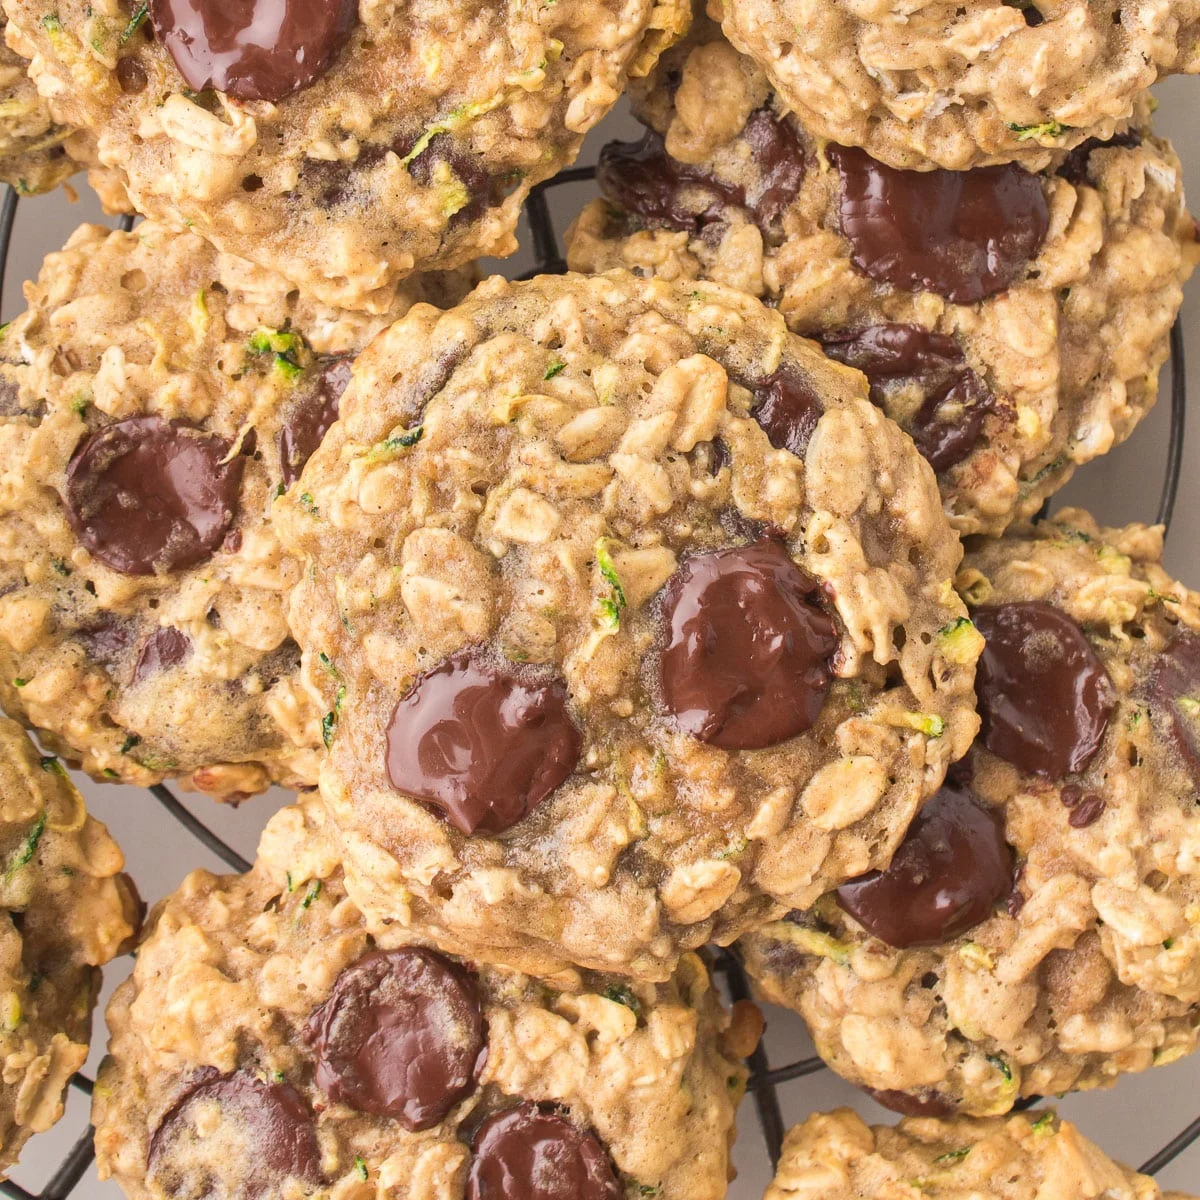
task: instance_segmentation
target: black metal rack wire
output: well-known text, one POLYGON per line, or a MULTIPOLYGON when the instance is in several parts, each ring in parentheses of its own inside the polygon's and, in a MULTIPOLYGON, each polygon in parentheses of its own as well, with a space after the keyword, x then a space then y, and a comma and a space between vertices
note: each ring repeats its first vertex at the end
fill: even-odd
MULTIPOLYGON (((826 1069, 820 1057, 808 1057, 773 1067, 762 1044, 747 1061, 750 1072, 748 1096, 756 1112, 772 1167, 778 1163, 785 1129, 777 1086, 826 1069)), ((567 269, 547 198, 552 190, 563 185, 586 182, 594 178, 594 167, 579 165, 534 188, 524 209, 535 266, 519 278, 562 273, 567 269)), ((1156 520, 1169 527, 1181 479, 1186 418, 1186 382, 1182 328, 1178 322, 1171 333, 1170 427, 1163 482, 1156 520)), ((12 1200, 67 1200, 88 1170, 95 1156, 91 1126, 87 1127, 39 1193, 32 1193, 11 1180, 0 1181, 0 1194, 12 1200)), ((193 839, 235 871, 244 872, 251 864, 200 820, 163 784, 149 789, 157 801, 193 839)), ((1200 1138, 1199 1115, 1140 1165, 1143 1173, 1155 1175, 1200 1138)), ((731 1001, 748 998, 752 990, 736 954, 728 949, 716 949, 714 964, 731 1001)), ((0 210, 0 292, 2 287, 19 196, 7 186, 0 210)), ((71 1079, 71 1086, 90 1098, 93 1082, 81 1073, 71 1079)), ((123 215, 118 222, 121 229, 131 230, 135 218, 123 215)), ((1031 1097, 1017 1107, 1029 1107, 1038 1100, 1031 1097)))

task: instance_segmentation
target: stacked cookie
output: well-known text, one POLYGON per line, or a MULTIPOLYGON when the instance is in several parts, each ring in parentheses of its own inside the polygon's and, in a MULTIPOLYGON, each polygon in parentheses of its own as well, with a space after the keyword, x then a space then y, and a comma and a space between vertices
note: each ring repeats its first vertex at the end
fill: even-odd
MULTIPOLYGON (((142 4, 5 0, 11 63, 4 163, 22 191, 44 190, 83 163, 109 203, 147 217, 129 233, 85 226, 45 261, 21 315, 0 329, 0 702, 57 754, 100 780, 180 786, 237 802, 278 784, 302 793, 274 816, 245 875, 194 873, 151 914, 132 973, 109 1004, 110 1052, 94 1088, 98 1165, 133 1197, 425 1196, 431 1200, 721 1200, 759 1010, 719 1003, 705 946, 733 946, 763 998, 799 1010, 831 1067, 908 1119, 892 1130, 839 1111, 794 1129, 770 1195, 1157 1196, 1051 1112, 1010 1115, 1020 1100, 1100 1085, 1193 1050, 1200 1022, 1200 598, 1163 569, 1161 528, 1103 528, 1079 509, 1033 520, 1076 468, 1122 441, 1148 411, 1198 245, 1173 147, 1153 133, 1147 87, 1160 73, 1200 69, 1195 5, 928 5, 900 12, 725 0, 694 12, 682 1, 142 4), (627 87, 645 136, 600 151, 597 197, 571 226, 565 275, 476 283, 475 258, 508 252, 529 190, 565 167, 627 87)), ((19 1088, 1 1154, 53 1120, 85 1050, 95 974, 138 924, 118 854, 78 804, 69 823, 44 798, 21 806, 6 887, 19 880, 5 1081, 39 1073, 38 1106, 19 1088), (55 829, 89 846, 100 937, 64 908, 55 829)))

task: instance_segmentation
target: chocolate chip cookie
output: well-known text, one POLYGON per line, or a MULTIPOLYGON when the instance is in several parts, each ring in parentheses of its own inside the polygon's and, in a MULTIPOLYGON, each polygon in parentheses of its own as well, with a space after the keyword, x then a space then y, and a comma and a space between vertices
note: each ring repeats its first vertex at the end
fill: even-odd
POLYGON ((86 814, 83 799, 56 758, 41 757, 19 724, 0 716, 0 908, 3 914, 0 948, 0 1177, 7 1173, 30 1135, 48 1130, 63 1114, 63 1097, 71 1076, 82 1067, 88 1055, 92 1013, 101 985, 101 968, 131 943, 139 921, 139 903, 131 882, 122 874, 123 856, 103 825, 86 814))
MULTIPOLYGON (((0 697, 6 709, 40 730, 47 744, 97 777, 146 785, 173 776, 186 786, 226 797, 260 791, 274 780, 296 786, 316 782, 321 713, 298 680, 299 651, 289 634, 283 607, 300 568, 282 552, 270 526, 270 510, 336 415, 338 397, 349 376, 348 357, 384 322, 300 300, 282 277, 216 252, 201 239, 148 222, 128 234, 86 225, 45 262, 37 284, 27 287, 28 310, 0 332, 0 697)), ((419 298, 456 298, 466 282, 459 275, 416 280, 398 296, 393 313, 419 298)))
POLYGON ((875 401, 909 432, 938 475, 946 510, 961 533, 999 533, 1016 517, 1032 515, 1075 468, 1125 438, 1156 399, 1157 379, 1187 277, 1200 255, 1194 222, 1184 209, 1180 167, 1172 148, 1141 123, 1106 143, 1090 140, 1038 175, 1012 164, 964 172, 896 170, 857 149, 818 145, 772 95, 763 72, 724 41, 715 26, 699 17, 690 38, 668 54, 636 98, 635 109, 650 128, 640 143, 612 144, 602 152, 599 181, 605 198, 586 207, 570 235, 569 263, 589 272, 620 266, 677 280, 714 279, 777 303, 794 331, 821 341, 828 354, 867 372, 875 401))
POLYGON ((1043 168, 1056 154, 1093 138, 1111 138, 1157 79, 1174 72, 1200 72, 1200 2, 1186 0, 1153 7, 1111 0, 926 0, 901 7, 856 5, 847 0, 714 0, 710 8, 732 42, 762 66, 788 106, 819 138, 860 147, 897 168, 937 166, 956 170, 1012 161, 1043 168))
POLYGON ((325 694, 331 749, 321 788, 343 839, 351 894, 374 918, 409 922, 458 952, 551 970, 558 961, 664 979, 678 954, 814 900, 832 884, 885 863, 913 815, 974 736, 974 646, 943 637, 966 613, 950 586, 961 550, 939 508, 933 475, 902 432, 867 401, 864 377, 826 359, 754 298, 717 286, 682 288, 617 273, 510 284, 493 278, 445 316, 420 308, 379 337, 357 362, 340 419, 277 514, 284 544, 311 562, 290 607, 311 683, 325 694))
POLYGON ((84 0, 20 0, 9 13, 32 59, 31 71, 59 117, 96 135, 102 162, 124 170, 139 212, 201 234, 222 248, 275 270, 325 303, 380 313, 391 307, 396 282, 415 270, 451 268, 485 254, 511 254, 519 211, 530 187, 574 160, 584 135, 617 101, 630 74, 644 73, 689 23, 688 0, 558 0, 552 3, 415 0, 386 4, 307 0, 146 0, 95 7, 84 0))
POLYGON ((198 870, 158 909, 131 978, 116 992, 108 1013, 112 1037, 94 1094, 100 1178, 115 1177, 130 1197, 389 1195, 421 1200, 564 1200, 721 1200, 726 1190, 734 1113, 747 1077, 739 1058, 754 1047, 761 1021, 751 1004, 725 1014, 698 955, 687 955, 669 982, 643 985, 570 969, 544 979, 455 959, 418 942, 397 924, 372 936, 344 890, 312 800, 274 816, 263 837, 258 864, 247 876, 219 878, 198 870))
POLYGON ((845 883, 807 911, 767 927, 743 941, 748 967, 764 994, 803 1012, 823 1058, 886 1105, 914 1115, 1004 1113, 1020 1097, 1108 1085, 1120 1074, 1175 1060, 1195 1047, 1200 1019, 1200 813, 1200 596, 1170 578, 1161 566, 1161 530, 1140 526, 1103 530, 1082 510, 1065 510, 1054 519, 969 550, 958 580, 977 630, 987 639, 976 679, 982 732, 966 761, 952 769, 950 782, 920 813, 888 868, 845 883))
MULTIPOLYGON (((779 1166, 765 1200, 799 1200, 814 1195, 813 1184, 819 1180, 821 1200, 872 1200, 884 1196, 934 1193, 949 1200, 1073 1200, 1104 1197, 1108 1200, 1163 1200, 1164 1195, 1154 1180, 1114 1161, 1071 1124, 1047 1109, 992 1119, 905 1119, 896 1126, 868 1126, 849 1108, 814 1115, 787 1133, 779 1166)), ((1189 1200, 1180 1193, 1167 1193, 1168 1200, 1189 1200)))

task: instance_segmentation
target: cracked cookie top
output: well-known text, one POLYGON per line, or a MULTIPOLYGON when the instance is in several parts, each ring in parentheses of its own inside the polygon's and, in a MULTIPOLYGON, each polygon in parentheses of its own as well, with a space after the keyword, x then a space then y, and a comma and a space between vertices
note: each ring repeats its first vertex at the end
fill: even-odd
POLYGON ((722 287, 682 288, 618 273, 511 284, 492 278, 445 316, 421 307, 380 336, 356 363, 340 419, 279 511, 280 536, 310 563, 290 608, 311 685, 324 697, 330 749, 321 789, 343 838, 350 892, 371 915, 402 918, 461 952, 541 965, 559 960, 661 978, 679 953, 815 899, 832 884, 886 862, 906 825, 974 735, 973 643, 944 636, 965 613, 950 584, 961 550, 939 507, 933 475, 905 435, 866 399, 866 380, 788 333, 781 318, 752 298, 722 287))
MULTIPOLYGON (((0 700, 41 732, 49 745, 97 777, 146 785, 170 777, 214 795, 253 794, 275 780, 295 786, 316 782, 321 716, 296 680, 300 654, 287 629, 284 598, 299 574, 271 531, 270 509, 334 419, 350 356, 385 322, 302 301, 281 277, 215 251, 201 239, 145 221, 129 234, 86 225, 44 263, 37 283, 26 286, 27 311, 0 330, 0 700)), ((394 316, 419 297, 458 298, 466 281, 462 273, 413 281, 396 300, 394 316)))
POLYGON ((644 73, 687 26, 691 14, 686 0, 560 0, 545 4, 467 0, 273 0, 269 3, 219 0, 117 0, 99 7, 83 0, 23 0, 9 12, 13 38, 57 119, 93 133, 103 163, 123 170, 139 212, 200 234, 224 250, 267 266, 325 303, 384 314, 391 306, 397 281, 415 271, 455 267, 482 255, 512 253, 519 210, 531 187, 574 160, 584 135, 616 103, 630 74, 644 73))
POLYGON ((735 45, 762 66, 791 109, 822 139, 862 147, 893 166, 959 169, 1018 160, 1036 168, 1092 137, 1110 138, 1157 79, 1173 72, 1200 72, 1200 2, 1186 0, 1158 7, 1110 0, 921 0, 900 7, 859 5, 846 0, 823 0, 814 6, 798 0, 713 0, 709 10, 735 45))
POLYGON ((1143 104, 1132 123, 1105 143, 1092 138, 1036 175, 1015 164, 959 172, 894 170, 859 150, 825 144, 806 132, 771 89, 762 70, 727 43, 715 25, 698 16, 691 33, 635 91, 635 111, 649 129, 639 143, 612 143, 601 152, 598 179, 604 198, 588 204, 568 235, 568 261, 575 270, 627 269, 672 280, 712 279, 776 303, 793 330, 821 342, 829 355, 867 372, 873 400, 908 431, 937 473, 947 513, 960 533, 1000 533, 1013 519, 1032 516, 1075 468, 1123 440, 1152 405, 1185 281, 1200 255, 1194 222, 1184 207, 1180 166, 1171 145, 1151 134, 1143 104))
POLYGON ((820 1052, 837 1070, 902 1112, 997 1114, 1021 1097, 1110 1084, 1119 1074, 1174 1060, 1195 1047, 1200 1015, 1200 818, 1200 599, 1161 568, 1161 530, 1138 525, 1103 530, 1082 510, 1064 510, 1053 519, 969 549, 957 581, 986 644, 976 676, 982 734, 941 793, 923 809, 887 870, 852 881, 823 898, 811 911, 767 927, 744 942, 749 969, 765 994, 804 1013, 820 1052))
POLYGON ((56 758, 41 756, 19 724, 0 717, 0 907, 3 911, 0 951, 0 1171, 6 1174, 29 1136, 47 1130, 62 1116, 64 1095, 70 1079, 88 1057, 92 1013, 101 985, 101 968, 128 947, 137 931, 141 908, 131 881, 122 874, 123 856, 102 823, 88 816, 83 799, 56 758))
POLYGON ((348 1199, 386 1193, 421 1200, 638 1200, 719 1200, 726 1192, 734 1113, 747 1077, 739 1058, 753 1048, 761 1023, 752 1004, 724 1012, 698 955, 687 955, 670 981, 646 985, 569 969, 543 979, 438 953, 397 924, 371 935, 343 887, 313 799, 277 814, 265 830, 256 867, 246 876, 221 878, 195 871, 156 911, 131 978, 117 990, 109 1009, 110 1049, 95 1088, 94 1117, 100 1178, 115 1177, 132 1200, 141 1198, 327 1194, 348 1199))
MULTIPOLYGON (((1117 1163, 1052 1110, 1037 1110, 1001 1119, 907 1119, 894 1126, 868 1126, 848 1108, 815 1115, 787 1133, 780 1164, 765 1200, 798 1200, 811 1196, 818 1181, 822 1200, 872 1200, 876 1197, 934 1191, 946 1200, 1145 1200, 1161 1200, 1164 1195, 1154 1180, 1117 1163)), ((1167 1193, 1168 1200, 1188 1200, 1180 1193, 1167 1193)))

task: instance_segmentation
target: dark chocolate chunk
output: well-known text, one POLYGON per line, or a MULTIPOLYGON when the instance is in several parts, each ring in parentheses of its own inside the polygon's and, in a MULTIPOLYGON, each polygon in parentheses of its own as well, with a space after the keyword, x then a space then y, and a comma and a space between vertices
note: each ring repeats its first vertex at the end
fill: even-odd
POLYGON ((288 487, 298 479, 305 464, 315 451, 338 416, 340 399, 351 378, 351 360, 347 358, 334 358, 321 363, 291 406, 278 435, 278 446, 283 484, 288 487))
POLYGON ((83 438, 67 468, 66 505, 68 518, 81 543, 102 563, 125 574, 146 575, 190 567, 209 557, 220 546, 236 514, 244 460, 240 455, 225 461, 232 444, 226 439, 152 416, 137 416, 110 424, 83 438))
POLYGON ((1142 144, 1142 136, 1137 130, 1129 129, 1112 137, 1106 141, 1096 138, 1090 138, 1074 148, 1068 153, 1057 169, 1057 174, 1077 187, 1087 183, 1089 179, 1090 155, 1095 150, 1105 148, 1135 148, 1142 144))
POLYGON ((665 639, 659 666, 662 703, 684 731, 706 742, 731 750, 756 749, 777 744, 810 728, 819 715, 831 681, 830 659, 840 644, 834 621, 816 604, 820 585, 795 564, 785 548, 774 540, 765 540, 753 544, 691 555, 665 586, 660 607, 665 639))
POLYGON ((76 631, 75 638, 82 646, 88 658, 95 663, 110 669, 124 657, 126 651, 133 645, 136 635, 136 622, 130 618, 118 617, 113 614, 101 611, 86 625, 76 631))
POLYGON ((1163 715, 1170 738, 1195 780, 1200 784, 1200 633, 1184 630, 1175 635, 1157 658, 1149 677, 1149 694, 1151 705, 1163 715))
POLYGON ((931 1089, 924 1089, 914 1092, 906 1092, 896 1090, 863 1088, 865 1092, 881 1106, 905 1116, 946 1118, 955 1115, 956 1107, 952 1101, 931 1089))
POLYGON ((790 364, 784 363, 774 373, 748 385, 756 398, 752 416, 766 434, 772 446, 789 451, 803 459, 812 435, 823 412, 821 400, 790 364))
POLYGON ((806 170, 804 147, 791 120, 777 116, 770 107, 763 107, 751 114, 741 134, 750 149, 759 177, 746 195, 746 205, 755 216, 760 227, 765 231, 780 220, 799 192, 806 170))
POLYGON ((894 169, 878 162, 858 148, 833 147, 828 153, 840 172, 842 185, 840 207, 842 231, 851 244, 851 261, 869 277, 907 291, 930 290, 956 303, 970 304, 1003 291, 1019 278, 1027 263, 1038 253, 1048 231, 1049 215, 1041 178, 1013 163, 964 171, 933 170, 925 172, 894 169))
POLYGON ((154 31, 171 56, 191 91, 214 89, 240 100, 278 101, 314 83, 328 71, 346 41, 358 15, 356 0, 150 0, 150 13, 154 31))
POLYGON ((579 1128, 565 1116, 527 1101, 485 1119, 476 1134, 467 1179, 466 1200, 622 1200, 625 1194, 602 1144, 593 1133, 579 1128))
MULTIPOLYGON (((428 145, 408 163, 408 170, 413 180, 425 188, 434 184, 438 164, 445 163, 465 191, 465 202, 452 213, 449 219, 449 227, 477 219, 491 205, 498 204, 503 196, 501 180, 491 177, 479 159, 473 156, 467 147, 460 145, 450 134, 439 134, 431 139, 428 145)), ((394 148, 402 158, 407 156, 417 139, 399 141, 394 148)))
POLYGON ((518 822, 540 804, 574 771, 583 741, 568 708, 566 687, 559 678, 548 678, 536 672, 516 672, 494 664, 475 648, 452 656, 420 678, 395 707, 386 731, 388 779, 395 788, 424 802, 463 833, 501 833, 518 822))
POLYGON ((225 1076, 208 1067, 190 1078, 151 1136, 147 1157, 148 1179, 160 1193, 181 1200, 255 1200, 259 1197, 283 1195, 285 1182, 290 1179, 314 1186, 321 1181, 320 1156, 312 1114, 301 1097, 288 1083, 261 1079, 243 1070, 225 1076), (221 1117, 215 1130, 208 1115, 200 1120, 202 1110, 208 1111, 215 1105, 221 1117))
POLYGON ((1024 772, 1055 780, 1085 770, 1100 747, 1117 699, 1111 679, 1079 626, 1061 610, 1039 601, 977 608, 971 617, 986 643, 977 671, 976 686, 984 746, 1024 772))
POLYGON ((995 408, 995 398, 969 366, 955 338, 911 324, 882 324, 854 332, 833 333, 820 339, 828 356, 864 372, 870 382, 872 402, 887 410, 891 392, 915 384, 925 398, 914 416, 903 424, 919 450, 936 472, 942 472, 964 460, 980 441, 985 415, 995 408))
POLYGON ((473 1089, 484 1060, 486 1033, 476 980, 463 968, 432 950, 411 947, 371 953, 341 971, 327 1000, 311 1015, 304 1035, 316 1058, 316 1084, 333 1100, 365 1113, 394 1118, 408 1130, 419 1131, 436 1125, 473 1089))
POLYGON ((179 665, 190 656, 192 648, 190 638, 177 628, 167 626, 157 629, 144 643, 139 653, 132 681, 136 683, 179 665))
POLYGON ((872 935, 897 948, 935 944, 957 936, 985 920, 1013 887, 1013 858, 999 817, 968 793, 943 786, 918 814, 886 871, 875 871, 842 885, 836 892, 838 904, 872 935))

